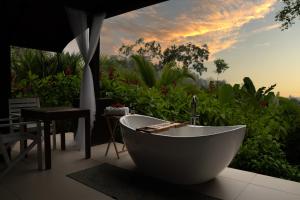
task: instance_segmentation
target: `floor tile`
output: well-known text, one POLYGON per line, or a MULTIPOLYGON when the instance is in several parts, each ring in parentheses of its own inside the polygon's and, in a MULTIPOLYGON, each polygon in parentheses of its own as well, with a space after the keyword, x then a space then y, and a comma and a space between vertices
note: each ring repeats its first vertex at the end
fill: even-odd
POLYGON ((0 186, 0 194, 1 200, 3 199, 4 200, 20 200, 20 198, 14 194, 14 193, 8 190, 6 190, 8 189, 0 186))
MULTIPOLYGON (((79 151, 74 144, 73 136, 67 133, 67 151, 60 151, 60 138, 58 134, 57 139, 57 149, 52 151, 52 170, 38 171, 37 166, 35 152, 30 152, 27 159, 19 163, 8 174, 0 184, 0 188, 1 200, 34 200, 47 199, 63 200, 67 199, 78 200, 86 199, 90 200, 99 199, 112 199, 102 193, 97 191, 67 177, 67 174, 98 165, 105 162, 120 167, 131 170, 136 168, 128 152, 120 153, 120 159, 118 159, 112 145, 106 158, 105 154, 107 144, 99 145, 92 147, 92 154, 91 159, 84 159, 84 151, 79 151)), ((300 200, 300 183, 293 182, 266 176, 231 168, 226 168, 218 177, 213 180, 206 183, 191 186, 191 189, 196 190, 204 194, 227 200, 269 199, 292 200, 300 200)), ((122 149, 122 144, 117 143, 118 149, 122 149)), ((16 146, 16 151, 19 149, 16 146)))
POLYGON ((268 176, 258 174, 251 182, 253 184, 260 186, 268 187, 269 188, 287 192, 289 193, 293 193, 299 195, 300 195, 300 183, 292 181, 286 180, 268 176))
POLYGON ((249 183, 256 175, 256 173, 240 170, 232 168, 225 168, 220 174, 219 176, 221 176, 234 179, 245 182, 249 183))
POLYGON ((111 198, 102 193, 97 191, 67 177, 67 174, 97 165, 101 163, 92 159, 84 159, 80 152, 73 152, 69 151, 63 152, 59 152, 53 151, 53 164, 51 170, 39 171, 31 167, 30 160, 34 159, 34 157, 30 155, 26 162, 22 162, 5 177, 6 180, 1 183, 5 188, 8 188, 24 200, 38 200, 43 199, 47 200, 58 199, 56 200, 65 199, 79 200, 86 199, 111 199, 111 198))
POLYGON ((300 200, 300 196, 280 191, 267 188, 260 186, 249 184, 245 190, 241 193, 237 199, 238 200, 300 200))
POLYGON ((233 200, 246 188, 247 184, 246 182, 239 181, 232 179, 220 176, 218 176, 218 177, 208 182, 201 184, 192 186, 194 190, 196 190, 200 192, 209 196, 220 198, 224 200, 233 200))

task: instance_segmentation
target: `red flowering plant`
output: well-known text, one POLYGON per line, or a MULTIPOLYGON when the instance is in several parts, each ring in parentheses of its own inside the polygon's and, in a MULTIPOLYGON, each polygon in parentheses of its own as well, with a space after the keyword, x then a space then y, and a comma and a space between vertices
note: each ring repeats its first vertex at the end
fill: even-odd
POLYGON ((113 67, 109 67, 108 72, 108 78, 111 80, 115 79, 116 77, 115 73, 115 69, 113 67))
POLYGON ((125 105, 121 103, 117 102, 118 103, 113 103, 111 106, 116 108, 125 107, 125 105))
POLYGON ((169 90, 167 86, 164 85, 160 87, 160 89, 161 93, 165 96, 168 94, 169 90))
POLYGON ((64 69, 64 74, 67 76, 69 76, 73 74, 73 70, 72 70, 71 66, 69 66, 64 69))
POLYGON ((177 81, 175 80, 174 79, 172 83, 175 88, 177 85, 177 81))
POLYGON ((268 101, 264 100, 261 100, 263 101, 259 101, 261 102, 259 103, 262 108, 268 107, 268 101))

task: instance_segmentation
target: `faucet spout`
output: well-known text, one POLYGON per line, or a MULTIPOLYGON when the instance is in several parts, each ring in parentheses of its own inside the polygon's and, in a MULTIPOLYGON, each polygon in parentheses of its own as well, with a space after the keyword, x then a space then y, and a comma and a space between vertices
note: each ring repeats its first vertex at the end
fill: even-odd
POLYGON ((199 120, 199 115, 198 117, 196 113, 197 105, 197 99, 196 95, 193 95, 191 105, 191 123, 192 125, 196 125, 197 121, 198 118, 199 120))
POLYGON ((191 109, 192 113, 192 116, 195 116, 196 114, 197 100, 197 99, 196 95, 193 95, 192 100, 192 104, 191 102, 192 111, 191 109))

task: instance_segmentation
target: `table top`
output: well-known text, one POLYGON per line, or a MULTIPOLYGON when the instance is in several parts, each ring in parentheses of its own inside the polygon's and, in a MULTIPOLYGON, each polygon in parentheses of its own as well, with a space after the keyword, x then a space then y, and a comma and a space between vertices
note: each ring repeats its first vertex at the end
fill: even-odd
POLYGON ((32 119, 51 120, 58 119, 73 118, 84 117, 88 117, 90 113, 89 109, 85 109, 69 107, 42 107, 40 108, 29 108, 21 109, 21 116, 26 119, 32 119))

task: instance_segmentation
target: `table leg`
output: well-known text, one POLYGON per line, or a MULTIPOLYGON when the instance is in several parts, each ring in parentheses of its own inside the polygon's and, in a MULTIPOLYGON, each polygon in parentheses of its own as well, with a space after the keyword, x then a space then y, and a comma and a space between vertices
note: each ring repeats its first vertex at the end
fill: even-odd
POLYGON ((109 132, 111 136, 111 137, 108 144, 106 151, 105 156, 107 156, 109 148, 110 148, 110 144, 113 143, 118 159, 120 158, 119 155, 119 151, 118 153, 117 147, 115 141, 114 134, 116 130, 117 125, 116 123, 114 127, 112 131, 112 125, 110 121, 109 117, 105 117, 106 119, 107 124, 109 132))
POLYGON ((106 149, 105 156, 107 156, 110 146, 110 145, 112 141, 111 139, 113 135, 112 136, 112 131, 110 121, 108 117, 105 117, 106 122, 108 129, 108 130, 110 134, 110 138, 106 149))
POLYGON ((53 144, 53 150, 56 150, 56 133, 55 120, 52 120, 51 125, 52 123, 53 130, 52 130, 53 144))
POLYGON ((43 168, 43 161, 42 156, 43 158, 42 151, 42 130, 40 121, 38 121, 37 126, 38 131, 37 132, 37 154, 38 166, 38 170, 42 170, 43 168))
POLYGON ((120 159, 118 149, 117 151, 117 147, 114 139, 113 137, 112 140, 116 153, 118 159, 120 159))
POLYGON ((112 134, 112 141, 117 155, 118 159, 120 159, 119 154, 119 152, 116 145, 115 138, 116 133, 116 129, 118 125, 118 123, 117 121, 114 125, 113 131, 112 134))
POLYGON ((50 131, 50 121, 44 121, 44 140, 45 162, 45 167, 46 171, 47 169, 51 169, 51 148, 50 131))
POLYGON ((112 139, 110 139, 106 149, 105 156, 107 156, 109 148, 110 148, 111 140, 112 139))
POLYGON ((61 149, 62 151, 66 150, 66 145, 65 138, 65 134, 63 131, 61 134, 61 149))
POLYGON ((85 117, 85 158, 88 159, 91 157, 91 141, 90 126, 90 115, 89 115, 85 117))
POLYGON ((56 150, 56 134, 54 133, 52 133, 52 137, 53 141, 52 144, 53 142, 53 150, 56 150))
MULTIPOLYGON (((28 143, 27 139, 23 140, 20 142, 24 144, 21 144, 22 151, 28 147, 28 143)), ((26 132, 27 132, 27 125, 22 126, 23 130, 21 131, 26 132)), ((28 158, 28 154, 27 155, 26 153, 25 158, 28 158)))
POLYGON ((124 143, 122 149, 122 151, 126 151, 125 148, 125 142, 123 140, 124 143))

